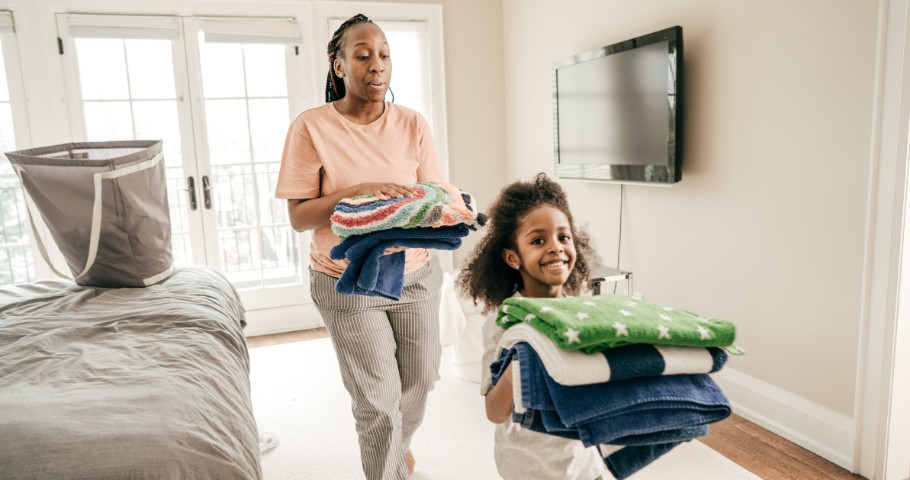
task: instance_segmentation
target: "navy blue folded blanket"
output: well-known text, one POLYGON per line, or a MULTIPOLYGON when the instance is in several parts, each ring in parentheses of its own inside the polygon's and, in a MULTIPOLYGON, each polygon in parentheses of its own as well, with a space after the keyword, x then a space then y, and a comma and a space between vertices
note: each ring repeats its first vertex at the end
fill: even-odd
POLYGON ((405 251, 384 255, 388 248, 397 247, 454 250, 461 246, 461 238, 468 235, 469 229, 465 224, 451 226, 407 228, 395 228, 348 237, 332 248, 329 254, 333 260, 346 259, 350 262, 336 284, 337 293, 349 295, 356 294, 372 296, 379 296, 395 300, 400 300, 404 282, 405 251))
POLYGON ((535 351, 528 344, 518 343, 513 349, 513 357, 519 360, 522 409, 536 410, 546 431, 555 434, 570 432, 588 446, 603 444, 621 444, 623 437, 658 434, 662 432, 706 425, 726 418, 731 412, 729 401, 708 374, 686 374, 643 377, 593 384, 573 386, 560 385, 548 375, 535 351))

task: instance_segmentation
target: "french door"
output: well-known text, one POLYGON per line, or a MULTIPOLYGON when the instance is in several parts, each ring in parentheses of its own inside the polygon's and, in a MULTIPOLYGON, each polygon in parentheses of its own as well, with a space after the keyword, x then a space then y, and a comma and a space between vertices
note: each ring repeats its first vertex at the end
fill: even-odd
POLYGON ((293 231, 288 222, 285 201, 275 199, 273 193, 286 131, 292 113, 301 111, 300 73, 295 60, 300 36, 298 22, 287 18, 240 18, 59 14, 56 18, 64 67, 71 137, 88 141, 163 139, 175 265, 209 265, 223 272, 238 290, 248 311, 309 302, 307 276, 302 273, 310 239, 293 231))

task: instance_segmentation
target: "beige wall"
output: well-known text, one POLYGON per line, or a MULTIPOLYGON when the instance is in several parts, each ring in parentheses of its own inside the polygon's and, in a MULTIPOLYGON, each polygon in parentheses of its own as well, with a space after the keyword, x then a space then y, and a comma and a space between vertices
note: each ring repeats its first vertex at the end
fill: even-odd
MULTIPOLYGON (((502 5, 501 0, 442 0, 445 38, 449 160, 451 179, 459 187, 475 196, 480 206, 487 206, 503 186, 506 178, 505 109, 504 97, 505 87, 503 62, 502 5)), ((455 252, 456 267, 479 238, 477 234, 465 238, 463 247, 455 252)))
MULTIPOLYGON (((620 267, 633 271, 636 289, 651 300, 733 320, 738 328, 737 344, 749 353, 731 360, 728 366, 852 418, 861 309, 873 106, 877 4, 869 1, 821 0, 755 2, 648 0, 565 0, 560 2, 503 0, 508 179, 526 179, 537 171, 553 172, 550 61, 676 24, 683 26, 686 83, 683 181, 670 188, 626 185, 620 267)), ((617 256, 620 187, 609 184, 565 180, 575 216, 588 224, 603 257, 614 264, 617 256)))

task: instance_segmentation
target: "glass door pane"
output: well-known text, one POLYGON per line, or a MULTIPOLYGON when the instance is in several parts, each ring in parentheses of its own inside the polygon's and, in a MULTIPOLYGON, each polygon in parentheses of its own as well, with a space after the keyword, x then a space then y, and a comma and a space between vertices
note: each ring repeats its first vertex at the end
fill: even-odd
MULTIPOLYGON (((34 261, 29 245, 32 235, 19 180, 5 156, 0 153, 0 216, 0 284, 31 282, 35 277, 34 261)), ((4 152, 16 150, 12 112, 8 97, 0 101, 0 148, 4 152)))
MULTIPOLYGON (((4 155, 0 153, 0 284, 32 282, 37 277, 31 245, 32 233, 19 180, 12 167, 4 155)), ((15 37, 10 28, 0 33, 0 87, 0 152, 17 151, 17 131, 11 92, 10 74, 17 75, 18 69, 15 54, 15 37)), ((9 20, 11 26, 11 18, 8 13, 0 20, 9 20)))
POLYGON ((389 43, 393 61, 393 73, 390 85, 395 97, 395 103, 411 108, 421 113, 434 131, 434 114, 432 106, 432 91, 426 22, 376 21, 383 30, 389 43))
POLYGON ((200 34, 200 60, 205 112, 205 125, 213 207, 215 215, 219 267, 238 289, 253 289, 302 284, 302 272, 298 234, 290 227, 284 201, 275 199, 273 193, 288 123, 289 112, 287 63, 289 44, 256 41, 255 37, 208 36, 200 34))

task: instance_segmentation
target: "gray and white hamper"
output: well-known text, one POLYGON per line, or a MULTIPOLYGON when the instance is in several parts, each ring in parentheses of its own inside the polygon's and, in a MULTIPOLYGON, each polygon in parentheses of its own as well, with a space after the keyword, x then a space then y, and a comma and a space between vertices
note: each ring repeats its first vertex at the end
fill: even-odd
POLYGON ((173 273, 170 220, 161 140, 70 143, 11 152, 6 154, 19 178, 28 202, 37 209, 72 273, 72 277, 62 273, 53 266, 37 230, 31 205, 29 211, 34 236, 44 259, 58 275, 72 279, 79 285, 106 287, 144 287, 164 280, 173 273))

